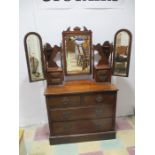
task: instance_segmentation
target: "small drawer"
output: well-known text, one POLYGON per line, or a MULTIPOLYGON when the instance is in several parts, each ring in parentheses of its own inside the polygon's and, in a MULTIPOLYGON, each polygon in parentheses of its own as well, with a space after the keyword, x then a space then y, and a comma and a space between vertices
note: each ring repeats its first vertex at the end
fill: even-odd
POLYGON ((61 78, 62 76, 62 72, 51 72, 50 74, 49 72, 49 76, 53 78, 61 78))
POLYGON ((50 110, 50 115, 51 121, 62 121, 71 120, 88 119, 103 118, 108 117, 112 117, 114 112, 113 113, 114 109, 112 104, 108 104, 110 105, 97 106, 93 107, 95 106, 87 107, 82 107, 62 109, 50 110))
POLYGON ((53 123, 51 124, 52 132, 51 134, 54 135, 63 135, 80 134, 88 133, 101 132, 113 130, 113 119, 111 118, 105 118, 107 119, 102 119, 86 120, 82 120, 66 122, 59 122, 53 123))
POLYGON ((54 84, 52 85, 57 84, 62 84, 62 78, 51 78, 47 79, 48 84, 54 84))
POLYGON ((96 73, 96 81, 99 82, 109 82, 109 70, 98 70, 96 73))
POLYGON ((96 94, 92 94, 84 95, 84 104, 89 105, 91 105, 96 104, 94 105, 99 104, 111 104, 115 103, 116 98, 114 93, 98 93, 96 94))
POLYGON ((80 105, 80 96, 76 95, 69 95, 67 96, 64 95, 60 96, 47 96, 47 103, 50 107, 51 105, 51 108, 61 108, 70 107, 74 107, 80 105))
POLYGON ((101 76, 105 75, 110 71, 108 70, 98 70, 96 74, 98 75, 96 76, 101 76))

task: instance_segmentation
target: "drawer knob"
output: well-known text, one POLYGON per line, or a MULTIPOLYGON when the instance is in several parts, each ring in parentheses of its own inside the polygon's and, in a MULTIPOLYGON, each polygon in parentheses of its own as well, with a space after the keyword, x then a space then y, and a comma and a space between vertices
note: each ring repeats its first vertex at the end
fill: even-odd
POLYGON ((63 130, 66 132, 68 132, 73 129, 73 126, 66 124, 63 126, 63 130))
POLYGON ((64 97, 62 100, 62 104, 65 105, 69 104, 70 99, 68 97, 64 97))
POLYGON ((62 115, 64 119, 68 119, 71 115, 71 113, 69 112, 63 112, 63 114, 62 115))
POLYGON ((97 117, 101 117, 103 114, 103 113, 102 109, 96 109, 95 112, 96 110, 96 115, 97 117))
POLYGON ((103 101, 103 97, 100 95, 99 94, 96 98, 97 103, 98 102, 102 102, 103 101))
POLYGON ((102 130, 102 124, 100 123, 95 123, 96 129, 100 130, 101 128, 102 130))

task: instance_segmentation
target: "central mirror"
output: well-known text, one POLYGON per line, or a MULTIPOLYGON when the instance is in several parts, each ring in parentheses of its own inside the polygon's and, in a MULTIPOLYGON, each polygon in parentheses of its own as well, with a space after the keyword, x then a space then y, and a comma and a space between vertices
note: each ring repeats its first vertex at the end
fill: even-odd
POLYGON ((63 46, 64 58, 65 74, 67 75, 90 74, 91 72, 91 52, 92 48, 91 43, 91 31, 88 31, 85 27, 83 31, 81 31, 79 27, 77 27, 72 30, 74 31, 70 31, 70 28, 63 32, 63 46))

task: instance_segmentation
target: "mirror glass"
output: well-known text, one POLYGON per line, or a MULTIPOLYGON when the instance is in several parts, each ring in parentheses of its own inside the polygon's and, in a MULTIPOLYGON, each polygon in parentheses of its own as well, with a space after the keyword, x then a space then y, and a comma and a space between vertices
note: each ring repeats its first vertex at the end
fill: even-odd
POLYGON ((43 68, 42 64, 41 51, 41 41, 39 37, 37 35, 33 34, 30 34, 26 36, 25 43, 26 43, 25 45, 27 58, 27 62, 29 70, 29 74, 30 80, 31 82, 40 80, 44 79, 43 68))
POLYGON ((66 70, 67 74, 89 74, 90 72, 90 52, 91 50, 90 35, 66 35, 64 39, 65 39, 65 43, 64 41, 65 47, 64 46, 65 51, 66 65, 66 70))
POLYGON ((131 35, 129 31, 128 31, 122 30, 124 31, 121 31, 117 33, 116 32, 115 41, 114 58, 113 74, 115 75, 124 76, 128 76, 129 62, 130 53, 131 39, 131 35))

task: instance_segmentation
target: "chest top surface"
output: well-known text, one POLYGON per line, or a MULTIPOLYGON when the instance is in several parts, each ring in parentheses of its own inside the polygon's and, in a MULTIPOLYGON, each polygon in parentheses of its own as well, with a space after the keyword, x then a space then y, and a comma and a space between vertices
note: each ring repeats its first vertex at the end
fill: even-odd
POLYGON ((45 90, 45 96, 51 95, 68 94, 80 93, 95 92, 99 92, 103 91, 108 92, 116 92, 118 90, 114 84, 108 83, 97 83, 93 81, 87 80, 81 80, 79 81, 69 81, 64 84, 65 85, 53 86, 47 86, 47 88, 45 90))

